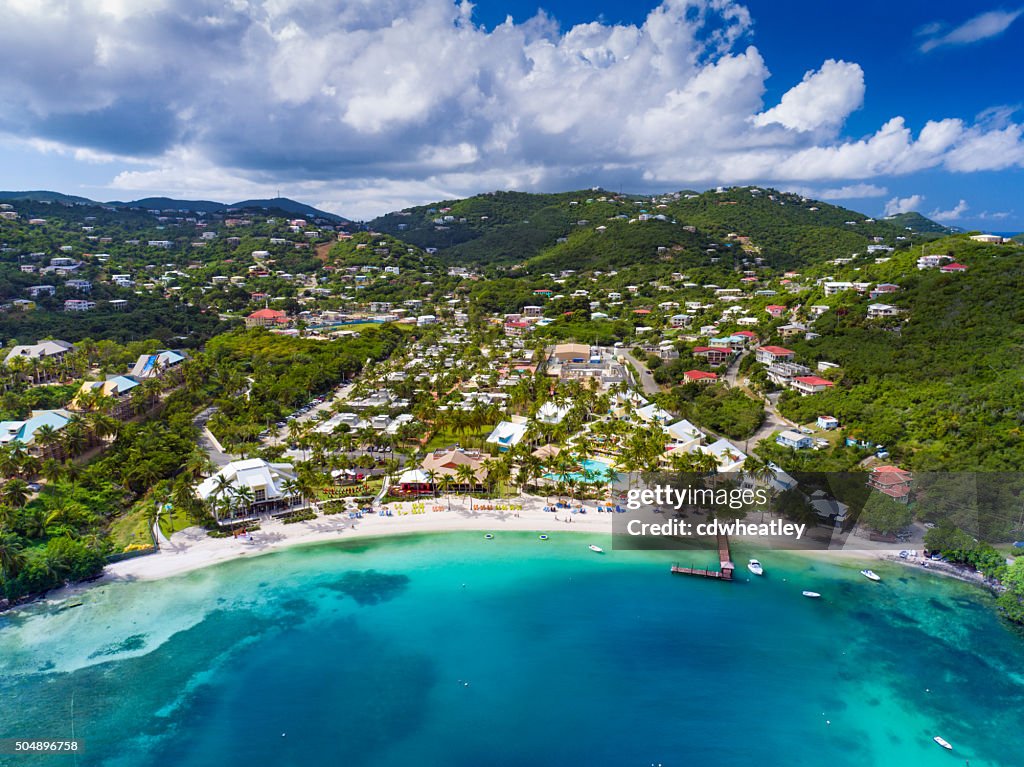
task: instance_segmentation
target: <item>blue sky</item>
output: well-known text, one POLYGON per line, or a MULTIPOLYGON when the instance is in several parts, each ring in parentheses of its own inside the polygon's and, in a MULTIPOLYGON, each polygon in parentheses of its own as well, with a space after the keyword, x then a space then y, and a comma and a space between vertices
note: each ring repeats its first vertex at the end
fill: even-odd
POLYGON ((442 0, 251 0, 231 4, 209 0, 96 0, 84 2, 0 0, 0 67, 0 188, 49 188, 99 199, 130 199, 152 194, 229 200, 280 193, 354 217, 367 217, 406 205, 500 188, 544 191, 598 185, 639 193, 754 182, 798 190, 872 214, 915 209, 951 224, 997 231, 1024 230, 1024 100, 1017 58, 1024 42, 1024 5, 866 0, 854 6, 799 0, 670 0, 655 2, 484 0, 473 7, 442 0))

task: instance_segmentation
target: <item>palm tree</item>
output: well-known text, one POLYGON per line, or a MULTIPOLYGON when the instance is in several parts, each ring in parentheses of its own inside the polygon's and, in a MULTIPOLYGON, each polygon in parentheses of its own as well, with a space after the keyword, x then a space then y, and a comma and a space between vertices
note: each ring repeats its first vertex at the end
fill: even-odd
POLYGON ((34 435, 34 440, 44 455, 52 455, 52 448, 59 442, 60 436, 57 430, 48 424, 44 424, 35 430, 34 435))
POLYGON ((18 454, 17 443, 13 443, 0 451, 0 473, 5 477, 15 477, 20 471, 20 462, 22 456, 18 454))
POLYGON ((203 451, 198 449, 191 452, 184 466, 184 473, 188 476, 194 479, 198 479, 209 474, 213 468, 213 464, 209 456, 203 451))
POLYGON ((293 497, 298 496, 300 500, 300 506, 304 499, 303 496, 301 483, 297 479, 289 478, 283 481, 280 488, 283 495, 290 498, 293 497))
POLYGON ((41 468, 41 461, 37 456, 30 454, 26 454, 22 460, 19 468, 19 472, 22 477, 29 478, 37 476, 41 468))
POLYGON ((234 488, 234 504, 236 511, 240 511, 244 514, 250 513, 252 505, 255 500, 254 491, 247 485, 242 484, 234 488))
POLYGON ((476 482, 476 475, 472 467, 467 464, 461 464, 456 467, 456 477, 460 485, 466 485, 467 504, 471 505, 471 493, 476 482))
POLYGON ((117 434, 120 423, 106 411, 97 411, 88 415, 86 419, 87 424, 91 432, 100 438, 112 437, 117 434))
POLYGON ((63 467, 59 462, 52 458, 47 458, 42 463, 41 470, 41 474, 46 481, 50 484, 54 484, 58 482, 63 473, 63 467))
POLYGON ((704 475, 712 475, 717 473, 719 467, 718 460, 712 453, 701 452, 693 455, 693 470, 697 473, 704 475))
POLYGON ((446 496, 448 509, 450 512, 451 506, 451 498, 450 491, 454 478, 451 474, 446 473, 441 476, 441 485, 446 496))
POLYGON ((430 468, 425 474, 429 483, 431 484, 435 499, 437 498, 438 492, 438 484, 440 476, 436 470, 430 468))
POLYGON ((0 530, 0 571, 6 579, 13 579, 19 573, 25 562, 24 547, 22 539, 11 531, 0 530))
POLYGON ((0 496, 4 502, 14 508, 20 508, 24 507, 30 494, 27 484, 24 480, 15 478, 8 481, 0 492, 0 496))
MULTIPOLYGON (((492 483, 500 489, 511 478, 511 467, 507 461, 491 462, 488 466, 487 480, 490 485, 492 483)), ((499 499, 503 495, 499 490, 499 499)))
POLYGON ((776 474, 770 463, 756 456, 748 455, 744 460, 742 467, 742 472, 756 482, 763 484, 767 484, 776 478, 776 474))
POLYGON ((159 399, 162 389, 162 382, 157 378, 150 378, 143 381, 140 387, 150 407, 152 407, 159 399))

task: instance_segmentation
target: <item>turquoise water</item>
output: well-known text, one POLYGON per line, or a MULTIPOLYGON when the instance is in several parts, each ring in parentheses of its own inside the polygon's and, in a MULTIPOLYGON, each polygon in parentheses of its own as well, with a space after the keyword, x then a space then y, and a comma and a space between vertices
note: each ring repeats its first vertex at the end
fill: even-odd
MULTIPOLYGON (((591 484, 603 482, 607 477, 610 469, 610 465, 604 462, 592 459, 585 459, 579 464, 583 471, 564 474, 564 479, 572 479, 582 483, 591 484), (588 477, 584 472, 589 472, 593 475, 588 477)), ((550 473, 543 475, 548 479, 556 481, 563 481, 563 475, 555 473, 550 473)))
MULTIPOLYGON (((76 609, 38 606, 0 620, 0 737, 68 737, 72 726, 88 748, 76 764, 121 766, 404 765, 595 765, 872 767, 949 765, 1020 766, 1024 713, 1023 639, 994 618, 985 593, 894 565, 875 565, 884 582, 875 585, 858 574, 858 563, 825 563, 776 552, 760 552, 766 576, 731 584, 669 575, 670 553, 613 551, 601 536, 557 533, 542 543, 535 534, 498 533, 493 541, 467 533, 314 546, 238 561, 164 581, 102 585, 85 593, 76 609), (949 755, 930 741, 938 733, 955 745, 949 755), (823 593, 821 601, 801 598, 805 587, 823 593), (592 542, 606 547, 604 556, 585 549, 592 542)), ((72 756, 0 757, 2 765, 74 765, 72 756)))

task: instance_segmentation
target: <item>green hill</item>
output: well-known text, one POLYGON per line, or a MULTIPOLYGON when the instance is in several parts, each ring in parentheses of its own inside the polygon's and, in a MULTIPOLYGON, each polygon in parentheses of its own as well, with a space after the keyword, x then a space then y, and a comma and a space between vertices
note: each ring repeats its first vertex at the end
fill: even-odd
POLYGON ((557 242, 558 238, 568 235, 574 222, 583 216, 580 209, 588 199, 607 198, 609 193, 589 190, 552 194, 535 194, 516 192, 495 192, 458 200, 443 201, 395 212, 368 222, 372 230, 394 235, 421 248, 435 248, 444 260, 451 263, 497 264, 524 261, 557 242))
POLYGON ((87 198, 64 194, 57 192, 36 190, 38 191, 0 191, 0 200, 9 201, 56 202, 68 204, 78 204, 93 205, 98 204, 87 198))
POLYGON ((958 228, 945 226, 929 219, 917 212, 909 212, 884 217, 884 221, 916 233, 928 233, 949 234, 962 231, 958 228))
POLYGON ((902 221, 875 220, 855 211, 771 189, 738 187, 701 193, 681 192, 651 197, 612 194, 598 189, 555 194, 500 192, 435 203, 395 212, 369 222, 371 229, 395 236, 423 248, 434 248, 445 262, 485 265, 528 262, 531 270, 565 268, 620 268, 657 259, 659 246, 696 257, 699 248, 718 247, 744 251, 771 266, 792 267, 865 253, 869 245, 882 244, 896 248, 905 247, 915 235, 902 221))
MULTIPOLYGON (((945 274, 938 269, 917 270, 913 253, 900 254, 883 265, 859 273, 864 280, 896 282, 902 289, 882 299, 904 311, 897 319, 869 320, 865 309, 874 300, 847 290, 840 303, 813 324, 817 339, 787 339, 783 344, 797 352, 797 360, 809 364, 827 360, 840 365, 834 388, 806 399, 785 392, 779 405, 784 415, 804 423, 824 413, 838 417, 849 435, 885 445, 899 463, 917 470, 1004 470, 1024 467, 1024 442, 1020 439, 1024 417, 1024 394, 1019 382, 1024 378, 1024 307, 1019 298, 1024 289, 1024 248, 973 242, 966 235, 955 235, 927 245, 928 252, 948 254, 969 268, 965 272, 945 274)), ((814 293, 805 296, 807 306, 821 301, 814 293)))

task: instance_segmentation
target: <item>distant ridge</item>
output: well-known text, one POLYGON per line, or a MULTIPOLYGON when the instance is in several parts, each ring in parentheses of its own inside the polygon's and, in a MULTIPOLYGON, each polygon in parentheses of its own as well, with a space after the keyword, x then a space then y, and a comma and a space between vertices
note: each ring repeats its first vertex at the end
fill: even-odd
POLYGON ((884 221, 921 233, 932 233, 951 234, 964 232, 962 228, 945 226, 934 221, 917 212, 907 212, 884 217, 884 221))
POLYGON ((206 200, 188 200, 163 197, 152 197, 131 201, 118 201, 102 202, 83 197, 44 190, 35 191, 0 191, 0 200, 15 201, 53 202, 71 205, 93 205, 120 208, 134 208, 148 210, 169 210, 208 213, 221 213, 231 210, 274 210, 306 217, 321 218, 337 222, 349 222, 343 217, 285 197, 246 200, 231 204, 206 200))
POLYGON ((23 200, 39 202, 56 202, 68 204, 101 204, 87 198, 50 191, 39 190, 35 191, 0 191, 0 200, 13 200, 11 201, 23 200))

